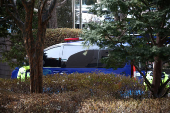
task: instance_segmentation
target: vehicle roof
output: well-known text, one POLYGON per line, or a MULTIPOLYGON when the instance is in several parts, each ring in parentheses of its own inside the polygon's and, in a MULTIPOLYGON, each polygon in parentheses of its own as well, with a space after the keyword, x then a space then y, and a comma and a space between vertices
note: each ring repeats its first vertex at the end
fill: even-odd
POLYGON ((46 51, 50 49, 62 46, 78 46, 82 45, 83 47, 83 41, 78 41, 74 42, 68 42, 56 44, 48 47, 43 50, 46 51))

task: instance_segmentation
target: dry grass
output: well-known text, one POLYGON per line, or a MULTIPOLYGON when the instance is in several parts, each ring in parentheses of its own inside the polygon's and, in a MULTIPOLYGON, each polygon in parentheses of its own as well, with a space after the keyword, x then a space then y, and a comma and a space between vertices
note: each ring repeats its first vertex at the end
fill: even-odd
POLYGON ((79 110, 79 112, 84 113, 170 113, 170 99, 165 99, 165 98, 163 99, 145 99, 141 100, 129 99, 119 100, 121 99, 107 100, 108 101, 104 100, 103 102, 103 100, 89 99, 85 101, 82 103, 82 107, 79 110))
POLYGON ((130 98, 123 98, 119 93, 124 90, 129 88, 132 89, 141 89, 142 85, 135 81, 127 77, 108 75, 100 74, 91 74, 74 74, 66 76, 62 76, 58 75, 44 77, 44 89, 50 87, 50 90, 46 91, 42 94, 29 94, 29 81, 19 84, 17 80, 4 79, 0 79, 0 113, 130 113, 128 112, 135 113, 170 113, 170 98, 155 99, 145 98, 147 96, 143 95, 130 96, 130 98))

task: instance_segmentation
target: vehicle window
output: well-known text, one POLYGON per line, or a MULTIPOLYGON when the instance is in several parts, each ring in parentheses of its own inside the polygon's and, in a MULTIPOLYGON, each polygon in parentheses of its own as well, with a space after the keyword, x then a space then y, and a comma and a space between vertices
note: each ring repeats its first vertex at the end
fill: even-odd
POLYGON ((45 51, 45 53, 48 59, 49 58, 59 58, 61 55, 61 46, 56 46, 58 47, 55 47, 45 51))
POLYGON ((102 62, 101 64, 101 60, 102 56, 106 55, 108 53, 104 50, 88 50, 86 51, 82 51, 74 54, 69 57, 67 62, 66 63, 66 67, 69 68, 95 68, 99 67, 101 68, 105 66, 102 62))

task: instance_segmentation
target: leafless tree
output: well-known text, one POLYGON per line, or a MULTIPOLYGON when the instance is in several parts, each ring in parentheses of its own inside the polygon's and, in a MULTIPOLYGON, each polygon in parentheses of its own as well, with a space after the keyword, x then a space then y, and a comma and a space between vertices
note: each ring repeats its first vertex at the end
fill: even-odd
MULTIPOLYGON (((55 7, 55 8, 52 12, 52 17, 50 19, 48 25, 49 23, 49 28, 54 28, 52 29, 57 28, 58 28, 57 21, 57 9, 61 7, 65 4, 67 0, 63 0, 62 2, 56 2, 55 7)), ((50 5, 52 1, 53 0, 48 0, 48 4, 46 5, 50 5)))
POLYGON ((36 93, 42 93, 42 87, 43 63, 43 52, 45 35, 46 31, 46 27, 48 22, 51 17, 51 14, 56 5, 57 0, 52 0, 51 3, 48 8, 46 7, 47 3, 47 0, 41 0, 39 1, 38 16, 38 28, 36 34, 37 35, 33 35, 33 29, 32 25, 33 19, 33 15, 35 3, 35 0, 21 0, 25 10, 25 19, 26 20, 22 21, 18 12, 17 7, 14 1, 15 0, 5 0, 5 5, 7 13, 12 17, 14 21, 22 32, 25 46, 26 51, 29 59, 30 69, 30 89, 31 93, 35 92, 36 93))

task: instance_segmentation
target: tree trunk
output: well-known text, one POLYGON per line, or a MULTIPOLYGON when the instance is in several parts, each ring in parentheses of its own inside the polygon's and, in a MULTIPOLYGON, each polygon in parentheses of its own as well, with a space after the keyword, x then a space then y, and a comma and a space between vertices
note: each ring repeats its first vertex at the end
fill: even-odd
POLYGON ((34 64, 35 66, 35 50, 36 46, 35 48, 35 43, 32 30, 32 25, 33 15, 33 11, 34 5, 31 6, 30 4, 29 10, 26 10, 26 17, 24 18, 27 18, 25 22, 24 28, 22 30, 21 28, 23 35, 24 41, 27 54, 29 59, 30 69, 30 89, 31 93, 35 92, 34 82, 35 82, 34 78, 35 76, 35 72, 34 68, 35 70, 34 64))
POLYGON ((34 83, 35 84, 32 84, 35 89, 35 91, 33 92, 38 93, 42 93, 42 88, 43 84, 42 83, 43 69, 42 70, 43 65, 42 60, 43 62, 43 49, 41 43, 38 42, 36 46, 35 56, 33 64, 34 67, 31 68, 32 71, 33 69, 34 74, 35 74, 33 79, 34 83))
POLYGON ((57 21, 57 12, 56 8, 55 8, 52 13, 52 16, 49 21, 49 28, 56 29, 54 28, 58 28, 57 21))
POLYGON ((44 42, 46 30, 46 26, 47 22, 43 22, 43 19, 46 19, 42 17, 42 12, 41 14, 39 10, 38 15, 38 30, 36 40, 35 46, 35 50, 31 51, 33 52, 32 56, 33 57, 29 59, 32 59, 30 63, 31 64, 30 71, 31 69, 31 74, 35 75, 31 77, 31 93, 35 92, 36 93, 42 93, 43 91, 43 82, 42 78, 43 74, 43 56, 44 42))
MULTIPOLYGON (((61 7, 65 4, 67 0, 63 0, 63 1, 59 3, 57 2, 55 3, 54 10, 53 10, 51 15, 53 16, 49 19, 48 25, 50 25, 48 27, 53 29, 58 28, 57 19, 58 19, 57 16, 57 12, 58 14, 57 10, 58 12, 57 7, 61 7)), ((49 0, 49 4, 48 5, 50 5, 52 0, 49 0)), ((48 6, 47 7, 48 10, 48 6)))
MULTIPOLYGON (((35 0, 22 0, 22 5, 24 6, 25 10, 25 21, 23 22, 19 16, 16 6, 13 1, 14 0, 8 0, 10 1, 6 1, 6 9, 10 16, 14 19, 15 23, 19 27, 23 34, 24 42, 26 51, 29 59, 30 69, 30 92, 33 93, 33 92, 38 93, 42 93, 42 88, 43 64, 43 56, 44 42, 46 30, 46 27, 47 23, 51 16, 51 14, 54 8, 55 5, 56 7, 56 1, 58 0, 52 0, 52 2, 50 1, 50 5, 46 5, 49 7, 46 9, 45 10, 45 5, 49 3, 49 2, 45 1, 41 1, 39 5, 40 5, 38 11, 38 25, 37 38, 35 35, 33 36, 33 32, 36 32, 35 30, 33 31, 32 24, 33 18, 33 14, 35 2, 35 0), (8 6, 12 6, 12 9, 11 7, 9 8, 8 6)), ((34 33, 35 34, 37 33, 34 33)))
POLYGON ((152 85, 153 83, 152 89, 154 94, 152 95, 157 98, 161 96, 159 93, 159 91, 161 80, 162 66, 162 59, 161 61, 157 55, 154 59, 155 61, 154 62, 153 77, 153 81, 152 85))
POLYGON ((125 19, 127 16, 127 14, 120 13, 120 21, 124 21, 122 20, 125 19))
MULTIPOLYGON (((43 64, 43 43, 42 45, 41 41, 37 41, 37 42, 34 46, 35 48, 34 49, 30 49, 30 55, 28 52, 29 56, 30 72, 30 86, 31 84, 30 89, 31 93, 35 92, 36 93, 42 93, 42 84, 43 68, 42 70, 43 64)), ((39 31, 40 33, 40 34, 36 36, 41 37, 40 35, 43 33, 39 31)))
MULTIPOLYGON (((41 11, 39 11, 38 14, 38 31, 36 32, 35 30, 32 33, 32 24, 28 24, 31 23, 30 21, 26 22, 25 27, 26 25, 24 32, 23 31, 25 41, 26 51, 27 49, 27 54, 29 59, 30 69, 30 92, 33 93, 33 92, 38 93, 42 93, 43 91, 42 77, 43 75, 43 56, 44 42, 46 30, 46 26, 47 22, 43 22, 43 19, 41 11), (33 33, 34 32, 38 33, 37 34, 37 35, 33 37, 33 33)), ((28 10, 27 15, 31 16, 30 15, 29 12, 28 10)), ((45 18, 46 20, 46 17, 45 18)))
MULTIPOLYGON (((53 0, 53 1, 49 8, 47 9, 41 9, 41 7, 38 11, 38 26, 37 37, 31 38, 32 39, 28 44, 31 48, 27 50, 29 50, 28 54, 30 53, 29 57, 30 65, 30 74, 31 81, 30 79, 31 84, 30 89, 32 94, 33 92, 38 93, 42 93, 43 91, 43 82, 42 78, 43 74, 43 56, 44 42, 46 31, 46 26, 49 19, 52 11, 53 11, 55 5, 53 4, 56 4, 56 0, 53 0), (29 43, 32 41, 34 43, 29 43), (37 40, 36 41, 36 42, 33 41, 37 40)), ((32 24, 31 22, 30 27, 32 24)), ((32 30, 33 29, 29 30, 32 31, 32 30)), ((35 30, 34 32, 36 32, 35 30)))
MULTIPOLYGON (((35 88, 34 85, 35 87, 34 82, 35 71, 33 69, 34 65, 34 61, 33 57, 29 57, 30 71, 30 91, 31 93, 35 92, 35 88)), ((30 56, 33 56, 33 54, 31 55, 30 53, 30 56)), ((32 53, 34 53, 33 51, 32 53)))
POLYGON ((43 65, 43 56, 44 42, 46 30, 46 24, 44 24, 40 22, 39 23, 38 27, 39 25, 37 37, 38 39, 36 45, 36 50, 35 54, 36 52, 36 57, 35 61, 36 63, 35 67, 36 67, 35 69, 36 73, 34 74, 38 75, 34 78, 36 82, 35 83, 35 92, 38 93, 42 93, 43 89, 42 91, 43 87, 42 89, 43 83, 42 77, 43 75, 43 67, 42 69, 43 65))
POLYGON ((120 21, 120 19, 118 13, 119 12, 114 12, 114 21, 120 21))
MULTIPOLYGON (((154 65, 153 74, 152 89, 154 98, 158 98, 161 97, 161 94, 159 94, 159 90, 161 82, 162 67, 162 60, 158 57, 160 56, 155 56, 154 59, 154 65)), ((161 40, 161 36, 160 38, 159 34, 158 32, 156 39, 156 43, 158 48, 159 48, 163 46, 163 42, 161 40)))
POLYGON ((51 15, 53 16, 49 19, 48 25, 49 23, 49 28, 50 28, 54 29, 58 27, 57 22, 57 11, 56 6, 57 8, 57 1, 54 7, 54 10, 53 10, 51 15))

